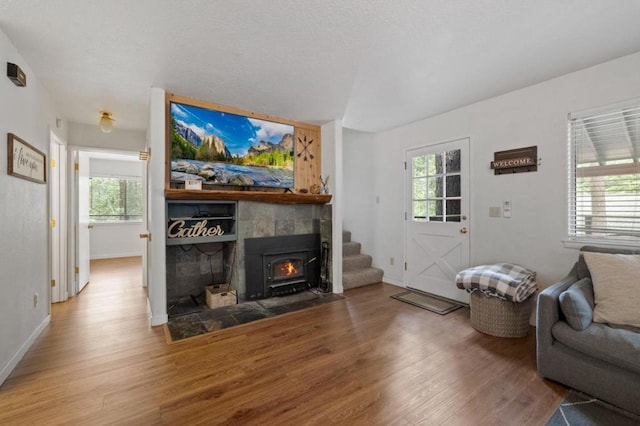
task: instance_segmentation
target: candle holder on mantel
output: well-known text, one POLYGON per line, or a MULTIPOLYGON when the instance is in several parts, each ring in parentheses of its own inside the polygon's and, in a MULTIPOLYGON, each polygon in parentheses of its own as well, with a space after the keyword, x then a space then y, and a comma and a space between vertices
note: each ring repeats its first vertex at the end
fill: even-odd
POLYGON ((329 194, 328 181, 329 183, 329 176, 327 175, 323 181, 322 175, 321 177, 320 175, 320 179, 322 186, 322 194, 329 194))

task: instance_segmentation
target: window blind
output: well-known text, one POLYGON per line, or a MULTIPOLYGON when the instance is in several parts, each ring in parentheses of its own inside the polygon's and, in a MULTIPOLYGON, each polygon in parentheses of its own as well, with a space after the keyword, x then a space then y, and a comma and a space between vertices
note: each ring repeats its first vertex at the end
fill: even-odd
POLYGON ((640 101, 636 105, 610 109, 596 114, 584 115, 570 114, 569 121, 569 238, 591 240, 595 239, 640 241, 640 101))

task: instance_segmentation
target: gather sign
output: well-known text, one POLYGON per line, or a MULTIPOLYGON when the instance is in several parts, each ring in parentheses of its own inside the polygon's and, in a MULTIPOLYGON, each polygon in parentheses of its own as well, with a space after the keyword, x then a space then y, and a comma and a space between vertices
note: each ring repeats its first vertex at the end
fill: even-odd
POLYGON ((189 227, 186 220, 177 220, 169 221, 167 232, 168 238, 184 238, 207 237, 221 236, 225 233, 220 224, 209 224, 208 220, 204 219, 192 224, 189 227))

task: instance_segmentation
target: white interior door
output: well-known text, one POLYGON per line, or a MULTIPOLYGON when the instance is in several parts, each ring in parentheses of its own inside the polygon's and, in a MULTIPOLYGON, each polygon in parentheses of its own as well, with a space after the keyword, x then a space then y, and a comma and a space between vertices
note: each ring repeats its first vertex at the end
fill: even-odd
POLYGON ((89 152, 78 151, 78 164, 77 177, 78 181, 77 188, 78 213, 76 254, 78 292, 82 290, 89 282, 90 270, 90 221, 89 217, 90 203, 90 184, 89 180, 90 174, 90 167, 89 152))
POLYGON ((455 274, 469 265, 470 250, 469 203, 469 139, 461 139, 453 141, 406 151, 407 176, 406 219, 406 263, 405 283, 407 287, 439 296, 468 303, 468 294, 455 286, 455 274))
POLYGON ((60 270, 60 260, 61 254, 59 249, 60 241, 59 215, 60 205, 60 186, 59 175, 56 167, 59 163, 59 154, 58 143, 52 138, 49 151, 50 157, 49 182, 50 231, 50 243, 51 263, 50 267, 51 283, 51 302, 54 303, 64 300, 60 298, 59 292, 61 271, 60 270))
POLYGON ((50 203, 50 221, 51 285, 51 302, 54 303, 63 301, 67 299, 67 271, 66 218, 66 148, 52 133, 50 144, 50 171, 49 175, 50 203))

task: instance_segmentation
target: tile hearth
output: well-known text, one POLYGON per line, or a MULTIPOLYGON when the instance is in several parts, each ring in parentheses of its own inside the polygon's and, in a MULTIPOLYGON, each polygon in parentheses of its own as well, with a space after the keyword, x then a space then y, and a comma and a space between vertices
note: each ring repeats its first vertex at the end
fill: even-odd
POLYGON ((321 293, 313 291, 305 291, 291 295, 270 298, 212 309, 206 308, 200 312, 180 316, 168 319, 167 328, 172 343, 187 338, 251 322, 332 302, 344 299, 341 295, 330 293, 321 293))

